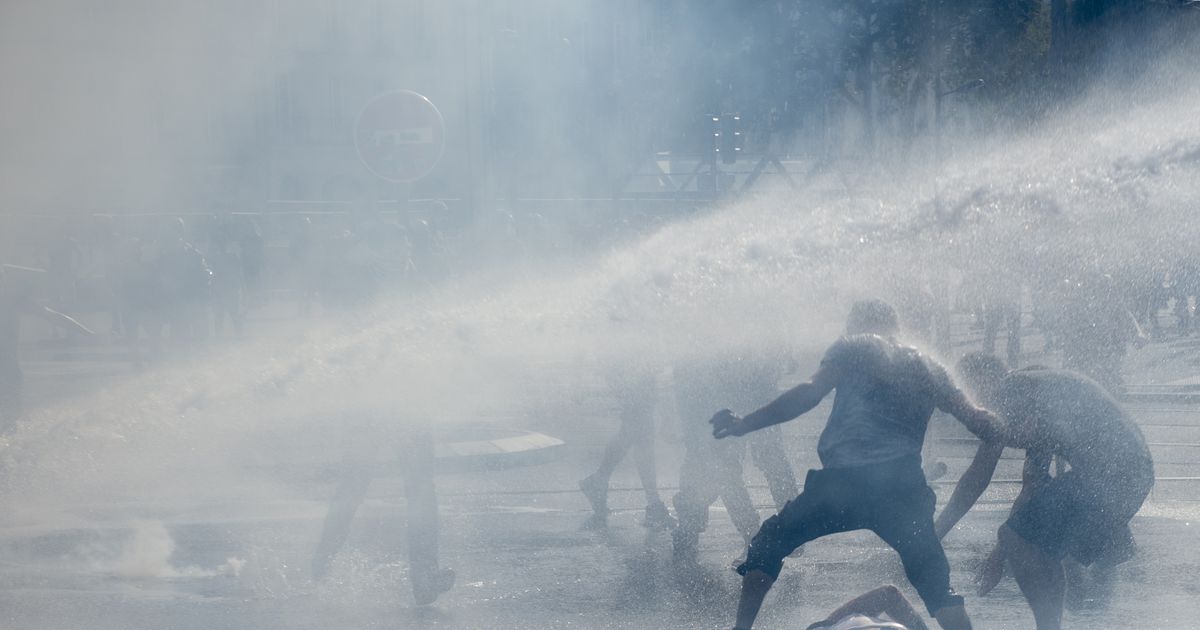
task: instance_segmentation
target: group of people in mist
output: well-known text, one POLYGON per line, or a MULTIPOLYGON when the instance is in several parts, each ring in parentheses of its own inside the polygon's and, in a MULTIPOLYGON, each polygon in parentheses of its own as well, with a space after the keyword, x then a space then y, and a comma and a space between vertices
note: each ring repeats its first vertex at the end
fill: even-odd
MULTIPOLYGON (((992 352, 1007 303, 978 303, 984 349, 966 353, 953 375, 927 352, 902 340, 916 335, 922 348, 936 346, 936 298, 930 297, 921 311, 907 316, 918 328, 901 333, 902 313, 882 299, 859 300, 850 311, 843 336, 830 345, 812 378, 780 394, 778 384, 795 361, 783 347, 767 352, 716 352, 703 359, 679 360, 670 371, 684 449, 678 487, 668 506, 656 480, 655 401, 661 367, 642 360, 603 366, 620 423, 596 470, 578 483, 592 510, 585 529, 608 527, 608 491, 614 470, 631 453, 645 494, 644 526, 671 531, 673 564, 685 576, 699 565, 698 538, 707 529, 710 507, 720 498, 741 540, 729 543, 731 551, 744 550, 736 570, 743 578, 735 629, 750 628, 787 558, 801 558, 804 544, 830 534, 869 529, 899 553, 906 575, 930 614, 944 629, 971 628, 964 600, 951 589, 951 570, 941 542, 986 490, 1005 447, 1026 451, 1021 492, 980 570, 980 596, 988 593, 1010 569, 1030 605, 1039 630, 1061 628, 1069 568, 1077 576, 1089 565, 1102 579, 1135 552, 1129 524, 1154 485, 1153 463, 1144 438, 1105 385, 1077 370, 1035 366, 1013 369, 992 352), (934 412, 948 413, 979 438, 978 451, 936 519, 936 498, 927 481, 928 469, 944 475, 946 467, 922 461, 928 424, 934 412), (834 391, 833 405, 816 447, 822 468, 808 471, 801 485, 790 462, 779 425, 812 410, 834 391), (748 463, 763 472, 777 513, 763 522, 752 501, 743 472, 748 463)), ((927 628, 926 624, 899 588, 883 585, 849 601, 810 628, 927 628)), ((1132 312, 1122 305, 1122 322, 1137 330, 1132 312)), ((912 291, 893 285, 894 297, 912 300, 912 291)))
MULTIPOLYGON (((999 260, 976 260, 953 273, 888 274, 876 299, 854 304, 843 336, 831 346, 811 379, 779 395, 785 375, 805 367, 775 338, 746 345, 759 350, 706 351, 668 366, 619 354, 598 362, 619 425, 594 472, 578 483, 593 512, 584 524, 589 530, 608 527, 608 488, 615 468, 632 454, 645 495, 644 525, 670 531, 674 564, 685 569, 700 563, 699 540, 708 527, 710 507, 720 499, 741 538, 743 587, 736 627, 749 628, 786 558, 799 558, 804 543, 831 533, 871 529, 899 553, 907 575, 930 613, 945 628, 970 628, 964 600, 950 589, 950 569, 940 542, 983 492, 1005 446, 1026 450, 1023 489, 984 567, 984 592, 999 580, 1006 566, 1014 573, 1041 630, 1060 627, 1067 568, 1083 563, 1108 568, 1129 557, 1133 545, 1127 525, 1153 484, 1153 467, 1140 433, 1116 403, 1127 346, 1192 332, 1200 269, 1192 256, 1152 264, 1086 265, 1067 256, 1037 262, 1033 274, 999 260), (927 423, 935 409, 953 416, 981 439, 978 454, 939 517, 925 475, 938 464, 921 460, 927 423), (683 454, 677 493, 666 498, 658 486, 654 419, 661 375, 668 367, 681 424, 683 454), (778 425, 810 410, 835 391, 832 413, 817 448, 823 468, 797 476, 778 425), (746 464, 763 472, 777 514, 763 521, 745 483, 746 464), (955 378, 931 356, 957 357, 963 320, 981 351, 963 357, 955 378), (1062 368, 1021 367, 1031 354, 1062 368)), ((546 238, 537 216, 516 220, 506 213, 490 223, 484 246, 420 220, 409 223, 375 217, 357 222, 300 217, 264 224, 247 215, 131 220, 101 219, 88 229, 63 229, 24 245, 32 255, 6 263, 0 286, 0 408, 7 433, 21 418, 20 321, 29 316, 50 320, 70 338, 98 334, 67 313, 108 312, 112 336, 128 344, 132 361, 227 334, 247 334, 247 312, 285 305, 302 317, 319 301, 323 308, 357 307, 391 291, 409 291, 444 283, 468 264, 518 257, 546 238), (85 277, 103 278, 91 287, 85 277)), ((453 586, 454 573, 439 564, 433 452, 426 435, 401 454, 407 499, 411 584, 418 603, 430 603, 453 586)), ((925 628, 925 623, 899 589, 886 585, 854 599, 814 626, 925 628)), ((313 563, 314 577, 328 574, 372 478, 370 467, 350 465, 337 486, 313 563)))
MULTIPOLYGON (((736 614, 736 628, 750 628, 787 558, 801 558, 804 543, 837 532, 870 529, 896 550, 929 615, 945 628, 971 628, 965 600, 951 590, 951 567, 940 543, 986 490, 1005 447, 1026 451, 1021 491, 979 572, 981 597, 1011 570, 1028 602, 1039 630, 1061 628, 1069 576, 1109 581, 1114 567, 1135 553, 1129 524, 1155 483, 1152 459, 1142 434, 1116 401, 1124 386, 1120 375, 1127 346, 1167 336, 1172 316, 1177 334, 1190 334, 1193 299, 1185 264, 1154 275, 1066 262, 1023 277, 990 264, 961 273, 951 282, 945 275, 887 276, 882 293, 888 297, 854 303, 843 336, 829 348, 812 378, 780 395, 778 386, 801 365, 778 336, 767 333, 758 342, 706 348, 667 359, 650 348, 628 353, 620 336, 624 326, 644 331, 634 309, 612 309, 607 351, 597 352, 597 364, 618 425, 593 472, 578 483, 592 513, 581 526, 590 531, 609 527, 609 487, 616 468, 631 455, 646 499, 642 525, 670 532, 673 565, 685 576, 701 565, 700 538, 708 528, 711 508, 719 499, 742 540, 730 544, 731 554, 741 549, 742 594, 736 614), (978 452, 939 514, 926 475, 945 475, 945 466, 922 460, 928 423, 936 410, 954 417, 979 438, 978 452), (835 391, 833 408, 817 447, 822 469, 808 471, 801 484, 778 425, 811 410, 835 391), (680 421, 683 454, 676 493, 667 498, 659 485, 655 419, 665 373, 680 421), (745 466, 755 466, 766 480, 776 515, 763 520, 747 486, 745 466), (932 356, 959 356, 964 338, 981 349, 961 358, 953 375, 932 356), (1029 355, 1063 367, 1022 366, 1029 355)), ((402 454, 405 465, 412 588, 418 603, 430 603, 453 586, 454 572, 439 565, 437 508, 428 449, 402 454)), ((812 628, 926 628, 927 624, 899 588, 885 585, 853 598, 812 628)), ((370 482, 369 471, 345 475, 329 509, 312 571, 326 575, 370 482)))

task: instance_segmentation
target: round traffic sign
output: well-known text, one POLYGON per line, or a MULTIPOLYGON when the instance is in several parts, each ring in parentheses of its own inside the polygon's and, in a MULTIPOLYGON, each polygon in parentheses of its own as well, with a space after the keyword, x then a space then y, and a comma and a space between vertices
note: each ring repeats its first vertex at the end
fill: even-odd
POLYGON ((428 174, 436 165, 444 151, 444 123, 440 112, 426 97, 411 91, 394 91, 381 94, 370 100, 359 115, 354 126, 355 147, 362 161, 371 172, 384 179, 396 182, 413 182, 428 174))

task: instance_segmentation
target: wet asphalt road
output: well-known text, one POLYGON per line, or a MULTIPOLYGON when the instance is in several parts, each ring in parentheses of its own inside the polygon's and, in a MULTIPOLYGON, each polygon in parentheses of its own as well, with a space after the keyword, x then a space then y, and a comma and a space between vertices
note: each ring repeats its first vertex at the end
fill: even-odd
MULTIPOLYGON (((440 477, 443 560, 459 572, 456 587, 431 607, 414 607, 408 587, 403 526, 405 506, 399 479, 378 479, 358 515, 348 543, 327 581, 314 584, 307 571, 332 486, 309 479, 272 476, 271 471, 252 471, 254 492, 234 486, 214 499, 54 505, 0 515, 0 626, 3 630, 397 628, 729 628, 738 582, 729 567, 742 554, 740 539, 717 504, 702 542, 701 569, 680 572, 671 563, 669 534, 640 526, 641 495, 630 463, 617 470, 611 502, 616 511, 606 532, 581 531, 588 509, 575 484, 594 466, 612 425, 603 412, 592 407, 574 430, 562 460, 534 467, 440 477)), ((1111 584, 1096 583, 1076 590, 1066 628, 1188 628, 1200 613, 1200 584, 1194 578, 1200 559, 1200 404, 1143 400, 1128 405, 1152 444, 1160 480, 1151 501, 1134 522, 1140 555, 1116 570, 1111 584)), ((899 584, 915 599, 892 552, 870 534, 852 533, 813 542, 803 557, 790 560, 760 619, 761 628, 802 628, 852 596, 885 582, 899 584)), ((1019 453, 1011 453, 985 499, 945 542, 958 589, 971 595, 971 567, 988 549, 1019 477, 1019 453)), ((967 597, 977 628, 1029 629, 1033 622, 1012 580, 1007 578, 990 597, 967 597)), ((933 456, 947 464, 951 481, 964 469, 974 448, 963 430, 943 421, 935 424, 933 456)), ((786 427, 787 446, 799 473, 814 464, 813 439, 824 417, 819 411, 786 427)), ((33 364, 33 391, 73 378, 83 390, 103 383, 94 366, 33 364)), ((676 431, 667 421, 660 430, 660 478, 669 499, 678 471, 676 431)), ((750 472, 755 497, 765 517, 772 510, 761 478, 750 472)), ((561 421, 533 421, 526 428, 561 434, 561 421)), ((934 484, 944 502, 950 486, 934 484)))
MULTIPOLYGON (((230 495, 229 501, 67 506, 34 526, 9 524, 0 531, 0 626, 6 629, 197 628, 716 628, 729 627, 738 580, 729 567, 742 551, 739 538, 718 506, 703 541, 701 570, 680 572, 671 565, 669 534, 640 526, 641 495, 632 472, 622 467, 614 480, 614 515, 606 532, 580 531, 587 504, 573 487, 594 460, 604 435, 598 430, 580 435, 561 461, 528 468, 439 478, 443 520, 443 559, 458 571, 457 586, 433 607, 414 607, 408 590, 402 525, 405 507, 398 479, 377 480, 329 580, 315 585, 307 571, 331 487, 321 483, 282 479, 273 498, 230 495)), ((1200 553, 1195 545, 1200 519, 1197 484, 1178 483, 1191 497, 1156 497, 1133 524, 1142 551, 1136 559, 1118 568, 1113 586, 1087 588, 1068 617, 1067 628, 1127 628, 1150 618, 1155 629, 1189 621, 1200 611, 1200 586, 1193 580, 1200 553)), ((908 587, 894 555, 870 534, 854 533, 817 541, 803 557, 790 561, 762 616, 761 628, 802 628, 849 597, 887 581, 908 587)), ((970 567, 984 552, 1002 518, 1011 484, 999 484, 946 542, 958 588, 970 593, 970 567)), ((988 597, 967 599, 978 628, 1030 628, 1031 619, 1010 578, 988 597)), ((956 475, 970 447, 953 442, 953 431, 940 429, 939 455, 956 475)), ((1144 421, 1200 420, 1194 410, 1160 406, 1143 412, 1144 421)), ((803 451, 807 426, 789 427, 789 443, 803 451)), ((664 486, 674 485, 674 459, 660 461, 664 486)), ((769 498, 752 473, 756 500, 767 515, 769 498)), ((1196 474, 1200 467, 1181 464, 1170 472, 1196 474)), ((937 486, 943 500, 949 487, 937 486)))

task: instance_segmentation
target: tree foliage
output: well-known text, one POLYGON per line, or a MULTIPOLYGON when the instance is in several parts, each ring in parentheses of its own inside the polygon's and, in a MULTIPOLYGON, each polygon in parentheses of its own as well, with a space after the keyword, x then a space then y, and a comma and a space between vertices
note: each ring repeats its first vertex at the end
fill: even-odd
POLYGON ((702 3, 659 0, 670 7, 675 21, 669 35, 677 39, 676 51, 693 51, 681 64, 683 76, 695 79, 692 90, 684 89, 696 109, 695 116, 737 109, 757 129, 784 130, 797 128, 845 111, 864 121, 863 144, 872 151, 874 129, 885 125, 901 136, 919 135, 927 126, 934 99, 962 93, 964 87, 983 85, 962 96, 989 107, 997 116, 1026 117, 1084 84, 1089 69, 1112 57, 1113 42, 1123 42, 1137 53, 1124 56, 1143 59, 1157 28, 1184 12, 1199 13, 1188 0, 839 0, 714 0, 702 3))

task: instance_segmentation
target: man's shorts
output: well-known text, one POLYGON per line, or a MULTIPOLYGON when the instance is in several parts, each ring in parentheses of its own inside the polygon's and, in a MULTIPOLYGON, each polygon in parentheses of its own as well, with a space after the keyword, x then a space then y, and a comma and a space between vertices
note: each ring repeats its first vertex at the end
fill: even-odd
POLYGON ((1076 470, 1070 470, 1051 479, 1033 493, 1028 502, 1011 515, 1005 524, 1022 538, 1058 560, 1069 555, 1086 566, 1098 561, 1114 565, 1128 559, 1133 553, 1134 543, 1128 523, 1140 508, 1153 484, 1153 475, 1139 475, 1134 480, 1118 480, 1108 483, 1090 479, 1076 470))
POLYGON ((925 481, 918 458, 905 458, 889 462, 865 466, 809 470, 802 493, 764 523, 752 542, 745 562, 736 570, 743 575, 757 569, 776 579, 782 569, 783 559, 799 546, 826 535, 862 529, 871 530, 900 554, 908 579, 918 591, 931 615, 943 608, 962 604, 962 598, 954 594, 950 587, 948 562, 934 530, 933 519, 936 497, 925 481))

